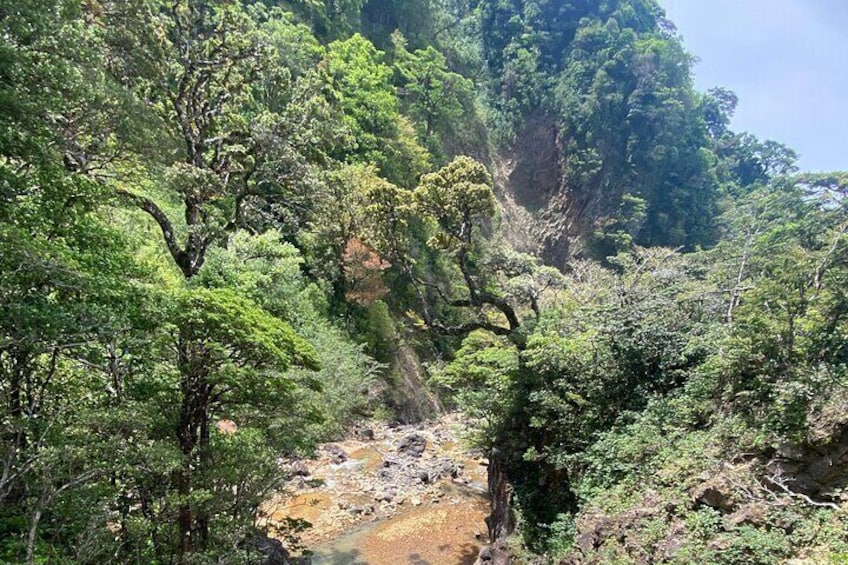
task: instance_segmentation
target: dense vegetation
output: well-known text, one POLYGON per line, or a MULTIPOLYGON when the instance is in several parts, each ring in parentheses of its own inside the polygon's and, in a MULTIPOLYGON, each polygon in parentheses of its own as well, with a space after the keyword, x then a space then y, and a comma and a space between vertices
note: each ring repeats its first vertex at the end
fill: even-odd
POLYGON ((256 563, 264 541, 260 505, 284 480, 278 461, 306 454, 320 441, 338 437, 359 417, 405 417, 402 356, 425 359, 431 387, 475 422, 473 442, 503 453, 520 513, 521 550, 576 562, 770 563, 794 557, 837 559, 848 554, 844 509, 848 344, 847 175, 798 174, 791 149, 728 129, 736 99, 729 90, 694 91, 690 56, 654 0, 348 0, 293 2, 230 0, 21 0, 0 6, 0 561, 36 563, 256 563), (534 254, 513 240, 501 204, 515 200, 536 223, 534 254), (815 471, 824 458, 836 472, 815 471))

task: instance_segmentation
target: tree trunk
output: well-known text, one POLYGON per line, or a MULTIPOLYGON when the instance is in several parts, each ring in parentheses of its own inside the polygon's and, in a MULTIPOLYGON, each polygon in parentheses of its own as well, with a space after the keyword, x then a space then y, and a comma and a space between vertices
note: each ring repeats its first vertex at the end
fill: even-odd
POLYGON ((207 512, 200 508, 194 508, 189 499, 194 489, 195 475, 203 476, 209 465, 209 407, 211 396, 211 387, 208 381, 207 369, 203 362, 204 356, 198 343, 181 334, 178 345, 181 388, 181 406, 177 434, 183 459, 183 463, 176 481, 181 501, 178 512, 178 527, 180 538, 180 555, 204 549, 208 538, 209 521, 207 512))
POLYGON ((42 495, 36 504, 36 507, 31 518, 27 541, 26 554, 26 561, 27 565, 33 565, 35 562, 35 546, 37 535, 39 525, 45 503, 44 497, 42 495))

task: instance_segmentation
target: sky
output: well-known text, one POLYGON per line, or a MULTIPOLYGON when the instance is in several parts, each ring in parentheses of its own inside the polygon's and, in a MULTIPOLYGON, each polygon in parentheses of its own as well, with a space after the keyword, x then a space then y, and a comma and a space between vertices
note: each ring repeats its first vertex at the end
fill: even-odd
POLYGON ((848 170, 848 0, 659 0, 682 36, 687 50, 698 58, 694 68, 696 88, 702 91, 719 86, 733 90, 740 99, 731 127, 738 132, 747 131, 762 139, 772 139, 793 148, 800 156, 799 166, 806 171, 848 170))

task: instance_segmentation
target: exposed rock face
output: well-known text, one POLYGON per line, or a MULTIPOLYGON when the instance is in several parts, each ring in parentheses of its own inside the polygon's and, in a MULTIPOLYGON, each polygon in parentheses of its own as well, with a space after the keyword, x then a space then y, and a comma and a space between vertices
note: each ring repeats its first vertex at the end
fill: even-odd
POLYGON ((524 127, 518 133, 518 139, 511 152, 513 159, 513 165, 506 180, 517 203, 533 213, 547 208, 554 194, 559 191, 561 181, 559 133, 553 120, 542 113, 528 118, 524 123, 524 127))
POLYGON ((490 541, 494 542, 509 535, 514 531, 515 519, 512 507, 513 487, 508 481, 502 454, 499 450, 493 448, 488 467, 488 488, 492 501, 492 513, 486 520, 489 532, 490 541))
POLYGON ((475 564, 480 565, 490 564, 497 565, 508 565, 510 561, 510 552, 505 540, 515 529, 515 517, 512 507, 513 487, 508 481, 503 456, 499 450, 493 448, 488 465, 488 489, 491 500, 491 513, 486 519, 490 544, 482 549, 475 564))
POLYGON ((502 208, 504 236, 517 251, 544 256, 545 260, 556 265, 563 264, 567 261, 569 249, 568 218, 561 213, 555 213, 553 209, 560 211, 562 201, 555 196, 561 193, 560 154, 557 129, 550 118, 540 115, 527 118, 512 147, 501 152, 497 161, 494 178, 498 197, 502 208))
POLYGON ((839 426, 818 437, 812 438, 800 444, 788 444, 781 447, 770 462, 766 466, 766 477, 777 490, 789 489, 795 493, 799 493, 817 500, 843 500, 840 493, 848 487, 848 422, 842 422, 839 426))
POLYGON ((657 563, 672 558, 685 542, 685 528, 683 523, 676 515, 676 506, 663 504, 657 493, 649 491, 638 505, 623 512, 611 515, 597 510, 583 513, 578 520, 577 525, 576 548, 560 563, 572 565, 595 564, 600 565, 606 563, 602 548, 608 543, 616 543, 628 558, 628 562, 639 563, 657 563), (668 533, 659 543, 647 544, 640 530, 641 525, 660 518, 669 523, 668 533))
POLYGON ((400 383, 391 387, 389 402, 396 412, 398 416, 399 423, 403 425, 420 423, 443 412, 443 409, 438 400, 427 388, 424 384, 424 379, 421 372, 421 362, 413 348, 406 343, 400 342, 391 362, 391 370, 400 377, 400 383))
MULTIPOLYGON (((505 239, 518 251, 539 256, 549 265, 564 268, 571 258, 587 251, 587 245, 598 231, 609 225, 610 220, 620 215, 623 196, 632 190, 631 183, 620 174, 624 169, 616 166, 617 158, 610 158, 591 173, 572 159, 580 159, 569 146, 573 143, 554 116, 538 111, 526 116, 511 145, 501 150, 497 156, 494 176, 496 191, 502 210, 505 239), (583 172, 578 174, 573 171, 575 167, 583 172)), ((636 224, 628 228, 634 236, 640 230, 636 224)))
POLYGON ((504 234, 507 240, 516 250, 541 256, 545 263, 561 268, 566 265, 571 257, 581 252, 583 241, 610 217, 618 207, 623 187, 601 183, 588 183, 584 186, 569 186, 564 172, 568 167, 567 140, 559 129, 555 118, 540 112, 526 117, 513 145, 499 153, 495 170, 495 181, 504 219, 504 234))

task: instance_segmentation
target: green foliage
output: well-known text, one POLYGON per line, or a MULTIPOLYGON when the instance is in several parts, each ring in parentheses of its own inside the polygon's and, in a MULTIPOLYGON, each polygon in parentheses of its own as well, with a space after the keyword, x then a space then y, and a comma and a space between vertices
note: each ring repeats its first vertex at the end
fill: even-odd
POLYGON ((429 157, 426 151, 417 144, 411 123, 401 114, 397 95, 391 82, 393 70, 383 62, 383 53, 359 33, 346 40, 333 42, 327 48, 327 68, 340 94, 347 124, 356 144, 355 156, 362 162, 376 163, 382 173, 389 180, 404 186, 411 186, 422 172, 427 168, 429 157))
MULTIPOLYGON (((617 205, 627 193, 645 201, 645 219, 630 230, 636 242, 645 245, 689 245, 693 242, 708 243, 711 237, 709 220, 715 215, 716 184, 710 175, 706 136, 698 111, 688 72, 690 58, 677 40, 658 33, 640 36, 633 29, 620 26, 616 18, 582 24, 572 43, 570 58, 561 77, 557 93, 558 109, 572 146, 566 176, 592 193, 592 198, 602 197, 617 205), (612 129, 601 124, 616 124, 612 129)), ((614 219, 616 209, 606 208, 614 219)))
POLYGON ((727 213, 728 237, 710 253, 716 265, 715 275, 719 284, 732 290, 726 308, 726 318, 732 325, 724 345, 725 355, 709 365, 712 376, 724 385, 727 394, 735 395, 755 419, 779 433, 802 430, 817 391, 834 390, 844 378, 845 351, 840 338, 844 331, 841 312, 844 308, 844 263, 836 258, 845 244, 845 209, 841 204, 834 206, 828 191, 806 192, 807 178, 788 178, 753 193, 727 213))
MULTIPOLYGON (((641 250, 609 260, 614 271, 579 263, 559 288, 558 308, 543 315, 529 336, 513 391, 503 397, 511 404, 495 431, 496 444, 509 456, 519 502, 525 519, 524 538, 537 550, 578 552, 568 531, 553 533, 560 523, 553 509, 574 512, 579 533, 580 524, 600 519, 593 513, 600 511, 626 531, 618 541, 610 537, 596 553, 599 560, 637 561, 634 546, 652 547, 670 535, 685 540, 679 552, 666 562, 765 562, 793 557, 812 545, 790 539, 798 523, 812 529, 813 512, 786 499, 787 511, 771 510, 769 489, 757 491, 776 448, 789 442, 818 441, 844 428, 844 419, 834 411, 845 402, 844 350, 835 335, 842 335, 843 261, 835 258, 844 244, 845 222, 840 175, 782 178, 740 200, 724 215, 725 237, 715 249, 686 257, 661 249, 641 250), (767 508, 767 522, 731 527, 722 515, 705 509, 685 513, 686 529, 673 533, 674 518, 646 520, 633 513, 659 495, 673 506, 686 504, 694 489, 721 469, 734 469, 736 494, 767 508), (765 467, 720 466, 738 453, 742 461, 758 461, 765 467)), ((843 542, 831 537, 822 545, 837 553, 843 542)))
POLYGON ((443 153, 442 148, 446 146, 450 138, 459 136, 461 131, 469 125, 465 115, 473 110, 473 87, 471 82, 460 74, 449 71, 445 56, 432 46, 410 52, 406 47, 406 41, 399 33, 392 36, 394 47, 393 54, 395 59, 394 66, 399 77, 399 84, 406 113, 416 121, 420 137, 431 154, 438 155, 443 153))
MULTIPOLYGON (((180 328, 182 339, 202 342, 208 350, 204 360, 207 365, 222 366, 222 373, 228 373, 231 366, 253 366, 282 372, 292 364, 315 370, 320 366, 315 352, 307 342, 295 334, 289 325, 267 313, 233 291, 229 290, 193 289, 178 296, 173 322, 180 328)), ((238 382, 227 380, 225 384, 238 387, 238 382)))
POLYGON ((693 92, 689 56, 655 0, 307 1, 22 0, 0 10, 0 557, 3 562, 84 563, 253 562, 259 507, 284 480, 276 462, 343 435, 353 420, 380 412, 386 365, 396 360, 400 338, 419 345, 434 386, 475 423, 475 445, 501 449, 514 485, 527 545, 569 559, 584 549, 574 540, 600 515, 618 527, 585 558, 599 562, 645 561, 651 548, 681 542, 659 559, 675 563, 763 563, 800 558, 837 560, 848 553, 844 513, 790 491, 774 491, 768 462, 787 445, 824 446, 844 432, 848 357, 845 173, 797 175, 794 151, 728 129, 737 98, 730 91, 693 92), (570 260, 565 274, 511 248, 502 238, 493 177, 477 157, 497 154, 497 181, 511 182, 511 158, 517 136, 536 135, 536 126, 549 129, 552 194, 538 194, 539 213, 582 253, 605 261, 570 260), (738 521, 693 501, 692 492, 707 478, 729 470, 734 495, 766 504, 764 517, 738 521))
POLYGON ((357 29, 359 23, 361 9, 366 0, 286 0, 275 4, 281 4, 290 8, 308 22, 318 36, 325 39, 333 39, 347 34, 351 31, 357 29))
POLYGON ((441 247, 449 248, 457 244, 466 245, 471 242, 473 224, 493 217, 496 210, 496 203, 492 189, 492 180, 485 166, 469 157, 462 156, 455 159, 437 172, 424 175, 414 194, 419 210, 433 217, 439 226, 438 243, 441 247))
POLYGON ((289 440, 297 439, 301 442, 298 446, 301 451, 307 451, 317 441, 329 441, 341 439, 355 420, 371 416, 377 408, 385 385, 382 379, 386 365, 378 362, 371 355, 377 355, 365 344, 356 344, 341 331, 332 327, 322 327, 310 336, 310 343, 315 347, 322 362, 322 369, 317 373, 307 373, 302 370, 294 371, 295 378, 320 383, 320 390, 301 389, 292 406, 292 413, 278 414, 279 423, 287 433, 289 440))
POLYGON ((505 339, 482 331, 475 331, 466 336, 451 362, 441 367, 430 367, 430 380, 469 417, 475 426, 471 440, 480 447, 489 447, 498 427, 507 415, 504 411, 514 402, 510 397, 515 387, 515 381, 519 375, 519 358, 517 349, 505 339))
MULTIPOLYGON (((368 414, 373 407, 379 386, 379 377, 382 366, 365 353, 366 346, 356 344, 327 320, 327 305, 319 288, 305 277, 300 270, 303 263, 299 253, 292 245, 280 242, 280 234, 270 231, 256 237, 243 231, 235 234, 226 249, 213 250, 206 265, 193 282, 227 292, 231 289, 256 302, 279 323, 279 319, 289 320, 314 350, 309 353, 311 362, 321 366, 317 372, 310 371, 310 364, 302 362, 300 367, 276 378, 291 383, 308 384, 312 386, 290 390, 285 402, 273 401, 269 416, 277 436, 288 435, 291 449, 307 452, 312 441, 338 438, 354 419, 368 414), (278 414, 272 409, 286 404, 289 409, 278 414)), ((368 348, 374 355, 391 344, 392 335, 379 335, 380 325, 373 325, 369 331, 383 340, 368 348)), ((294 347, 305 345, 300 337, 294 347)))
POLYGON ((410 244, 410 233, 413 210, 410 191, 401 188, 376 176, 373 171, 358 170, 352 180, 355 185, 354 195, 359 202, 357 209, 357 216, 354 221, 357 225, 359 235, 383 256, 394 262, 402 262, 410 244))
MULTIPOLYGON (((714 222, 723 188, 734 166, 725 161, 715 168, 716 160, 738 158, 723 132, 733 105, 719 93, 703 101, 692 89, 690 72, 691 58, 667 23, 657 2, 623 0, 601 3, 512 0, 508 2, 484 1, 479 6, 482 48, 493 78, 487 100, 493 111, 491 127, 503 147, 526 142, 524 129, 529 119, 556 124, 560 190, 566 193, 568 207, 551 200, 552 214, 569 214, 573 233, 580 235, 592 256, 601 259, 629 249, 632 244, 694 247, 714 242, 714 222), (709 138, 707 122, 718 139, 709 138)), ((535 135, 531 127, 525 135, 535 135)))
POLYGON ((363 28, 367 35, 381 48, 389 48, 393 33, 398 31, 410 39, 415 47, 424 47, 430 44, 436 44, 438 30, 434 28, 436 15, 441 6, 432 0, 367 0, 362 11, 363 28))
POLYGON ((376 359, 384 363, 389 362, 394 351, 397 338, 390 312, 386 303, 378 299, 367 307, 365 341, 369 351, 376 359))

